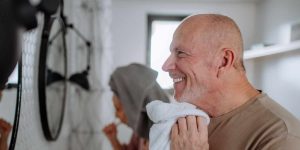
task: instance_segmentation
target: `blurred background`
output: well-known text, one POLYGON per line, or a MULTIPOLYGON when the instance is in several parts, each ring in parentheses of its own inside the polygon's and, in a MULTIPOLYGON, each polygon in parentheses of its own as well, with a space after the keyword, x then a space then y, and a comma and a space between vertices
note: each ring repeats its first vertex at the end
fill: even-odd
MULTIPOLYGON (((50 141, 45 138, 42 127, 38 93, 39 89, 38 82, 40 57, 43 28, 45 21, 44 14, 37 13, 38 26, 34 29, 23 33, 21 38, 22 48, 22 74, 21 78, 22 86, 20 117, 19 127, 16 140, 15 149, 30 150, 46 150, 50 149, 65 150, 107 150, 112 148, 102 131, 103 127, 115 120, 114 108, 112 102, 112 93, 108 85, 110 75, 117 67, 126 65, 135 62, 147 65, 159 72, 158 83, 172 96, 172 83, 167 74, 161 70, 161 66, 169 54, 169 46, 173 32, 183 18, 189 15, 199 13, 216 13, 226 15, 234 19, 240 28, 243 36, 245 51, 244 59, 248 78, 255 87, 262 90, 300 119, 300 69, 300 0, 294 0, 158 0, 64 0, 64 12, 68 23, 73 24, 83 37, 91 43, 91 49, 86 45, 86 41, 75 32, 67 29, 66 40, 67 70, 65 75, 69 77, 76 73, 81 72, 90 66, 88 77, 90 88, 86 90, 74 83, 67 82, 66 101, 61 132, 56 140, 50 141)), ((13 123, 14 106, 16 102, 16 88, 11 88, 4 91, 4 96, 0 105, 0 116, 6 116, 7 120, 13 123)), ((118 138, 123 142, 128 142, 132 131, 125 125, 119 125, 118 138)), ((17 85, 18 78, 15 72, 9 82, 17 85)), ((40 0, 31 0, 32 5, 39 4, 40 0)))

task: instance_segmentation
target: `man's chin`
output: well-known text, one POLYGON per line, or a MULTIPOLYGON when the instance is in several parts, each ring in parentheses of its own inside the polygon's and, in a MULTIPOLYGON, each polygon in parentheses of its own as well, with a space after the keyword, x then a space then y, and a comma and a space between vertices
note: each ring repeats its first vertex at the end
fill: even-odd
POLYGON ((174 99, 178 102, 190 102, 192 98, 192 95, 186 91, 180 92, 178 92, 174 91, 174 99))
POLYGON ((180 95, 175 92, 174 91, 174 96, 173 94, 174 99, 178 102, 181 102, 182 100, 180 95))
POLYGON ((177 102, 184 102, 191 103, 192 99, 190 96, 184 95, 176 95, 175 93, 174 98, 177 102))
POLYGON ((187 102, 188 100, 182 96, 180 96, 174 95, 174 99, 178 102, 187 102))

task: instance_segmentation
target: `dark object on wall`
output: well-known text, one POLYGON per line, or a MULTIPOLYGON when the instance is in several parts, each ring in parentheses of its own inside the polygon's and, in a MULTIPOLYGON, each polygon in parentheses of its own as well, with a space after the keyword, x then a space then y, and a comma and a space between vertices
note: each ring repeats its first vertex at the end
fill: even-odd
POLYGON ((22 87, 22 61, 20 58, 18 65, 18 79, 17 92, 16 105, 15 110, 14 121, 11 136, 9 147, 9 150, 14 150, 15 145, 17 138, 19 123, 20 117, 21 103, 22 87))
POLYGON ((43 12, 47 15, 52 15, 56 13, 59 7, 60 0, 42 0, 37 7, 39 10, 43 12))
MULTIPOLYGON (((67 90, 67 82, 69 81, 81 87, 86 90, 90 90, 90 85, 88 80, 88 76, 90 68, 90 60, 91 42, 86 39, 73 25, 68 23, 66 17, 63 13, 64 9, 63 0, 60 0, 59 7, 56 13, 52 15, 52 11, 48 11, 49 13, 45 13, 44 18, 44 25, 42 33, 42 38, 40 50, 39 67, 38 79, 39 97, 40 113, 43 132, 47 140, 51 141, 55 141, 59 136, 63 121, 67 90), (76 33, 85 43, 89 51, 87 61, 87 68, 81 72, 73 74, 68 79, 67 74, 67 52, 66 39, 67 29, 70 29, 76 33)), ((40 7, 46 4, 42 4, 38 7, 43 11, 40 7)))
POLYGON ((20 52, 17 46, 18 41, 17 32, 17 25, 14 19, 13 18, 13 11, 9 8, 12 8, 12 3, 8 0, 1 0, 0 3, 0 46, 1 50, 0 59, 0 90, 3 90, 5 87, 5 85, 8 80, 8 78, 13 71, 15 67, 20 56, 20 52))
MULTIPOLYGON (((6 92, 11 90, 16 91, 16 103, 14 113, 13 125, 10 138, 9 144, 9 150, 14 150, 15 145, 17 137, 19 121, 20 117, 21 101, 22 89, 22 68, 21 51, 21 47, 18 47, 21 34, 18 30, 21 28, 28 30, 34 29, 37 25, 36 13, 39 11, 49 15, 53 14, 57 11, 60 0, 41 0, 40 4, 36 7, 31 4, 28 0, 0 0, 0 48, 1 52, 0 57, 0 90, 4 90, 6 92), (4 85, 7 83, 8 79, 11 74, 17 63, 18 63, 17 71, 18 69, 18 78, 16 83, 4 85)), ((4 115, 0 117, 5 117, 4 115)))
POLYGON ((13 3, 14 17, 19 25, 23 26, 27 30, 29 30, 37 27, 37 21, 36 16, 37 10, 33 5, 32 6, 28 0, 14 0, 12 1, 13 3))
POLYGON ((83 72, 76 73, 72 75, 72 76, 68 79, 72 82, 79 85, 80 86, 84 89, 87 90, 91 89, 90 88, 88 80, 88 74, 89 68, 86 69, 88 70, 84 70, 83 72))
POLYGON ((70 81, 82 87, 83 89, 88 90, 90 89, 90 85, 88 80, 88 76, 90 68, 90 64, 91 46, 91 42, 86 39, 80 32, 80 31, 73 26, 73 24, 68 24, 67 27, 75 32, 80 39, 84 41, 88 51, 87 54, 87 65, 86 69, 81 72, 76 73, 70 76, 69 81, 70 81))
MULTIPOLYGON (((69 25, 65 27, 68 27, 64 30, 69 29, 71 29, 84 41, 88 51, 87 60, 87 68, 81 72, 76 73, 70 76, 69 81, 75 84, 76 84, 86 90, 88 90, 90 89, 90 85, 88 79, 89 72, 90 68, 91 43, 85 38, 84 37, 72 24, 69 25)), ((47 85, 49 85, 55 82, 63 80, 64 78, 61 74, 52 70, 48 68, 47 85)), ((59 34, 65 34, 60 32, 62 32, 62 30, 59 30, 48 42, 49 46, 50 45, 54 42, 52 41, 55 40, 59 34)), ((65 22, 64 24, 66 24, 65 22)), ((66 31, 65 32, 66 34, 66 31)))
MULTIPOLYGON (((61 10, 61 17, 66 28, 65 30, 70 29, 70 30, 75 32, 75 33, 80 39, 84 41, 85 45, 86 46, 88 51, 87 54, 87 65, 86 69, 81 72, 78 72, 70 76, 69 81, 77 85, 86 90, 88 90, 90 89, 90 85, 88 79, 89 72, 90 68, 90 63, 91 63, 90 59, 91 53, 91 42, 85 38, 82 34, 78 29, 74 27, 74 25, 67 22, 67 20, 66 16, 63 15, 63 7, 61 10)), ((49 85, 55 82, 59 81, 63 79, 63 76, 57 72, 53 71, 52 70, 48 68, 47 85, 49 85)), ((56 32, 54 36, 48 41, 49 45, 53 44, 52 43, 63 30, 59 30, 60 31, 56 32)), ((66 34, 67 32, 66 30, 65 32, 61 34, 66 34)), ((66 36, 67 35, 63 36, 66 37, 66 36)))
POLYGON ((12 5, 11 10, 15 11, 14 12, 13 14, 16 21, 19 25, 23 27, 27 30, 29 30, 33 29, 37 27, 37 23, 36 14, 39 10, 40 11, 47 15, 52 15, 56 13, 59 5, 60 0, 41 0, 41 2, 36 6, 38 7, 33 6, 29 1, 30 0, 12 0, 12 5))
POLYGON ((49 86, 53 83, 65 80, 65 77, 63 76, 59 73, 51 70, 52 69, 47 68, 47 86, 49 86))
MULTIPOLYGON (((18 41, 17 24, 13 17, 12 2, 9 0, 1 0, 0 3, 0 48, 1 52, 0 57, 0 89, 1 91, 5 89, 6 87, 6 82, 7 82, 10 75, 18 62, 19 61, 18 71, 18 83, 16 93, 16 104, 14 114, 14 120, 12 129, 11 134, 11 138, 8 144, 9 146, 9 150, 13 150, 14 149, 17 137, 19 121, 20 113, 21 101, 22 81, 21 83, 22 69, 22 65, 21 60, 19 60, 19 59, 21 55, 20 51, 17 46, 18 41)), ((1 118, 3 117, 5 116, 1 116, 1 118)))
POLYGON ((62 20, 59 15, 53 16, 45 15, 45 20, 42 35, 42 40, 40 49, 39 72, 38 79, 40 112, 42 124, 43 132, 47 140, 53 141, 57 139, 60 133, 62 125, 64 114, 66 98, 67 88, 67 81, 66 77, 67 73, 67 53, 65 39, 65 26, 62 20))

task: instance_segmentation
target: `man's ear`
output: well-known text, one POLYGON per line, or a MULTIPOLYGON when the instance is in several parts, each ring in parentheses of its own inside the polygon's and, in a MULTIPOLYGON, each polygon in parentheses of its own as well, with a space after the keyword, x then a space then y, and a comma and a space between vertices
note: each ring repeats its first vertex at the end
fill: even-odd
POLYGON ((218 65, 218 70, 217 77, 219 77, 227 71, 232 67, 233 67, 235 59, 235 55, 236 55, 234 51, 233 50, 228 48, 225 48, 221 50, 219 57, 221 60, 218 65))

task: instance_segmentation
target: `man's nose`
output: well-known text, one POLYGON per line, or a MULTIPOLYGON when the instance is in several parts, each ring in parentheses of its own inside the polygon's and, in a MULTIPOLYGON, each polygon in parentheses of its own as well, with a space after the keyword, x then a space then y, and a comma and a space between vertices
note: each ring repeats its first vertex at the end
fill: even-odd
POLYGON ((164 63, 162 67, 162 70, 166 72, 170 72, 168 71, 175 69, 175 59, 174 56, 173 58, 171 54, 164 63))

